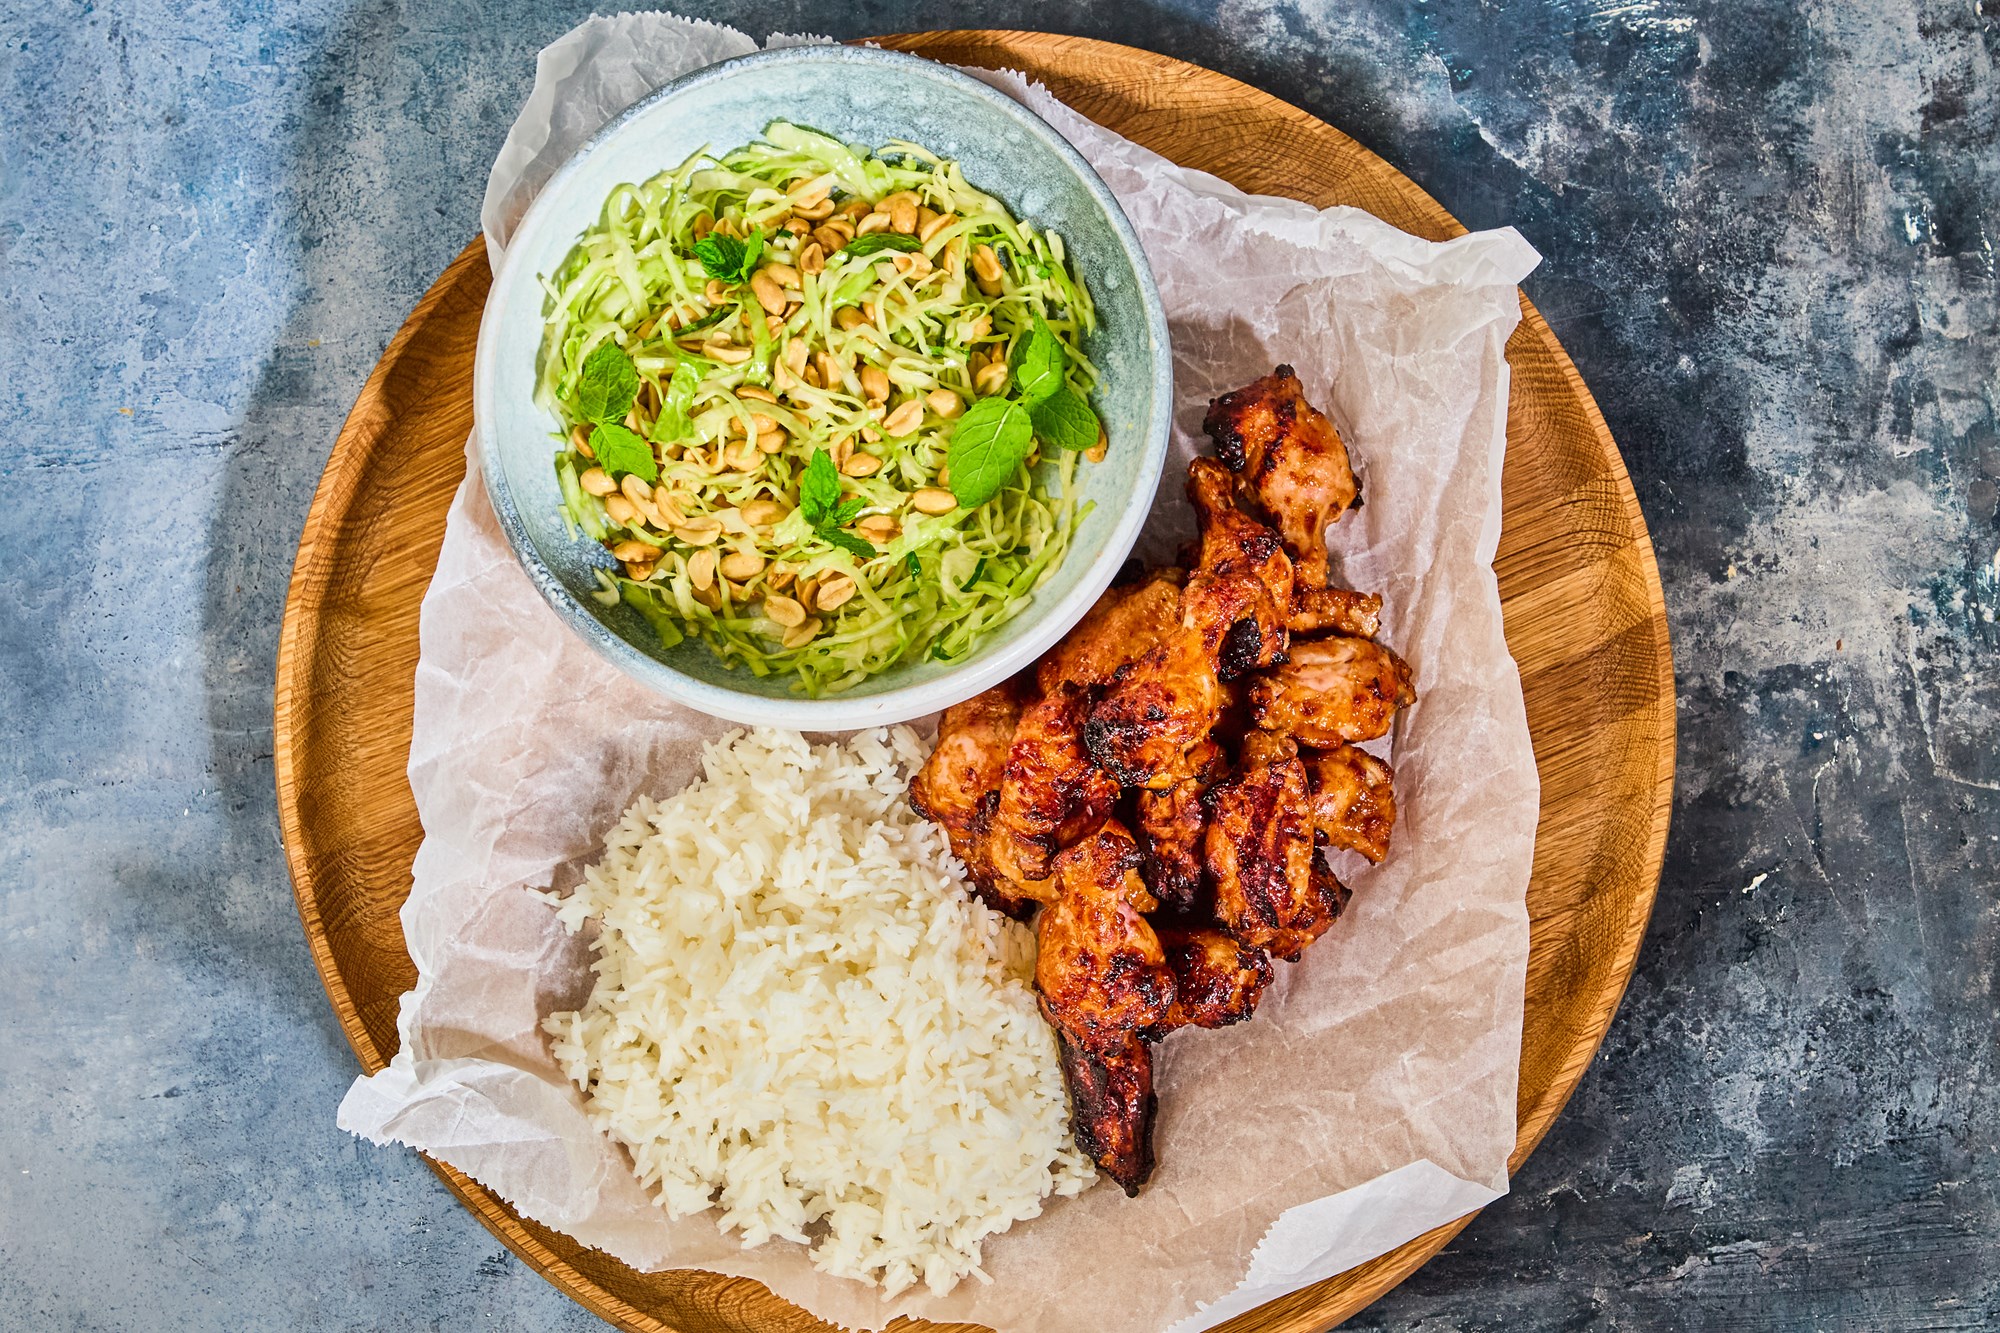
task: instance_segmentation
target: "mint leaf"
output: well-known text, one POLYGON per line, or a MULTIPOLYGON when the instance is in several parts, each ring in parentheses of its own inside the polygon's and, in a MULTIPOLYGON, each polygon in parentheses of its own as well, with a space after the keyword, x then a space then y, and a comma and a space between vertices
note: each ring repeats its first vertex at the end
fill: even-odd
POLYGON ((808 525, 818 528, 824 525, 838 506, 841 487, 840 475, 829 454, 824 449, 816 449, 801 479, 800 508, 808 525))
POLYGON ((638 374, 629 356, 615 343, 607 341, 594 348, 585 361, 573 392, 573 401, 578 415, 585 421, 599 423, 620 421, 630 409, 636 397, 639 385, 638 374))
POLYGON ((699 369, 690 361, 682 360, 676 367, 665 390, 661 410, 649 432, 651 440, 664 443, 686 439, 692 435, 691 409, 701 376, 699 369))
POLYGON ((710 278, 730 283, 743 283, 753 271, 764 244, 764 236, 760 228, 753 229, 747 241, 739 241, 733 237, 712 233, 695 243, 692 252, 710 278))
POLYGON ((842 549, 862 560, 872 560, 878 553, 875 547, 866 540, 852 534, 837 529, 825 528, 818 530, 818 535, 832 545, 842 549))
POLYGON ((617 423, 602 423, 597 426, 589 439, 598 465, 610 474, 635 474, 650 483, 658 480, 658 467, 650 446, 634 432, 617 423))
POLYGON ((854 497, 842 502, 832 511, 825 525, 836 528, 843 528, 853 521, 867 504, 866 498, 854 497))
POLYGON ((1019 391, 1021 401, 1031 406, 1051 396, 1063 385, 1067 358, 1059 339, 1053 334, 1040 314, 1035 314, 1032 331, 1025 337, 1018 339, 1009 360, 1010 373, 1019 391))
POLYGON ((907 571, 912 578, 921 578, 923 573, 921 562, 915 551, 907 551, 905 558, 905 566, 907 571))
POLYGON ((913 252, 921 249, 922 243, 917 237, 890 232, 876 232, 858 236, 839 251, 842 256, 866 256, 884 251, 913 252))
POLYGON ((1052 446, 1069 451, 1084 451, 1094 446, 1098 438, 1099 420, 1085 399, 1065 384, 1029 410, 1035 435, 1052 446))
POLYGON ((951 490, 962 506, 971 509, 991 498, 1013 475, 1032 445, 1033 430, 1028 411, 1019 403, 991 396, 974 404, 956 423, 947 454, 951 490))

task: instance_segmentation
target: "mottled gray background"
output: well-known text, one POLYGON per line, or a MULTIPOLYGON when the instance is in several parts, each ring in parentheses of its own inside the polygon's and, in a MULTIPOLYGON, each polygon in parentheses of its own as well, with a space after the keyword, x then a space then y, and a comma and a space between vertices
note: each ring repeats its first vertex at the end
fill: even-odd
MULTIPOLYGON (((1626 454, 1659 551, 1676 638, 1682 733, 1679 801, 1659 905, 1631 992, 1595 1068, 1508 1198, 1358 1325, 1373 1328, 1973 1329, 2000 1326, 1994 1007, 2000 819, 1995 203, 2000 201, 2000 0, 1509 0, 1246 3, 877 0, 855 6, 739 2, 704 11, 753 33, 1016 25, 1108 37, 1209 64, 1310 109, 1396 162, 1471 226, 1517 225, 1547 257, 1527 288, 1578 361, 1626 454)), ((104 5, 3 0, 0 19, 0 939, 0 1328, 213 1330, 601 1327, 501 1250, 412 1155, 360 1146, 335 1129, 331 1111, 355 1069, 304 950, 275 830, 269 710, 279 615, 296 536, 337 425, 402 316, 473 232, 485 169, 531 79, 534 52, 589 11, 579 0, 404 5, 388 0, 132 0, 104 5)))

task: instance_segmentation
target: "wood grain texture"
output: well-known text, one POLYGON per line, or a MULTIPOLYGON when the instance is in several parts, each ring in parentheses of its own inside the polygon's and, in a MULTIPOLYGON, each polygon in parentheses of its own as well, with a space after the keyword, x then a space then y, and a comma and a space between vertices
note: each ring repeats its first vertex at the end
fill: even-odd
MULTIPOLYGON (((1667 832, 1675 746, 1672 666, 1658 568, 1620 455, 1588 391, 1540 315, 1523 299, 1523 322, 1508 346, 1512 377, 1498 573, 1509 644, 1520 667, 1543 795, 1529 904, 1531 931, 1515 1169, 1541 1139, 1594 1055, 1631 973, 1657 885, 1667 832)), ((281 828, 305 932, 340 1021, 365 1070, 381 1069, 395 1048, 397 999, 415 979, 398 920, 420 831, 406 775, 420 599, 434 568, 449 500, 463 474, 476 325, 491 278, 477 241, 446 270, 389 347, 344 426, 308 517, 292 580, 279 654, 275 730, 281 828)), ((1443 240, 1465 229, 1407 178, 1336 130, 1239 82, 1162 56, 1083 39, 1014 32, 943 32, 884 39, 884 44, 958 64, 1021 70, 1087 116, 1185 165, 1209 171, 1249 190, 1363 208, 1416 235, 1443 240)), ((689 1271, 643 1275, 515 1214, 476 1182, 435 1161, 443 1180, 508 1247, 584 1305, 621 1328, 658 1333, 796 1333, 830 1329, 750 1282, 689 1271)), ((1229 1322, 1230 1333, 1300 1333, 1331 1328, 1414 1271, 1469 1221, 1469 1216, 1420 1236, 1394 1252, 1229 1322)))

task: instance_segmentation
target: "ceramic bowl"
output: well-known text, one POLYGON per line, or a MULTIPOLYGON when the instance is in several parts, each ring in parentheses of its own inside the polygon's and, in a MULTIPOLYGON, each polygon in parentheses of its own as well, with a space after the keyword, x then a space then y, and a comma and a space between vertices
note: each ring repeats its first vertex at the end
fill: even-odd
POLYGON ((484 478, 506 536, 539 591, 567 625, 625 672, 673 699, 726 720, 815 730, 841 730, 913 719, 974 695, 1029 665, 1077 621, 1106 587, 1132 547, 1151 506, 1165 457, 1171 417, 1171 362, 1164 313, 1138 239, 1111 192, 1077 152, 1044 121, 1003 93, 951 68, 911 56, 868 48, 814 46, 759 53, 704 68, 661 89, 616 118, 554 175, 521 221, 492 287, 480 330, 473 386, 484 478), (552 459, 559 422, 532 400, 546 302, 539 278, 557 270, 616 185, 646 180, 705 146, 721 150, 751 140, 776 119, 796 121, 870 148, 904 138, 960 162, 967 181, 1002 199, 1016 216, 1059 234, 1098 311, 1098 328, 1084 348, 1102 374, 1095 400, 1110 441, 1104 462, 1079 466, 1080 499, 1089 505, 1063 562, 1028 607, 958 660, 905 662, 843 693, 812 698, 795 691, 793 676, 765 676, 729 666, 693 639, 668 650, 631 607, 598 605, 593 570, 606 560, 600 547, 566 531, 552 459))

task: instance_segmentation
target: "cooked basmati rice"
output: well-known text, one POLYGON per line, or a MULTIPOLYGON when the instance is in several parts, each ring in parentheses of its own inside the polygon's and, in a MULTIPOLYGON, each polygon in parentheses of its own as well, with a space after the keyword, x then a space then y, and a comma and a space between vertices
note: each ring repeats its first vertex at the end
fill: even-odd
POLYGON ((729 735, 705 748, 704 777, 664 803, 641 797, 609 835, 604 856, 571 895, 551 898, 571 932, 598 920, 594 989, 583 1009, 547 1019, 554 1055, 585 1094, 594 1124, 628 1148, 641 1179, 672 1217, 719 1207, 718 1224, 753 1247, 774 1236, 810 1245, 817 1268, 899 1291, 920 1280, 940 1295, 979 1270, 981 1240, 1039 1212, 1046 1195, 1078 1193, 1094 1174, 1072 1143, 1055 1042, 1030 993, 1033 934, 971 898, 938 830, 909 809, 904 788, 925 755, 916 734, 898 727, 812 747, 799 734, 766 729, 729 735))

